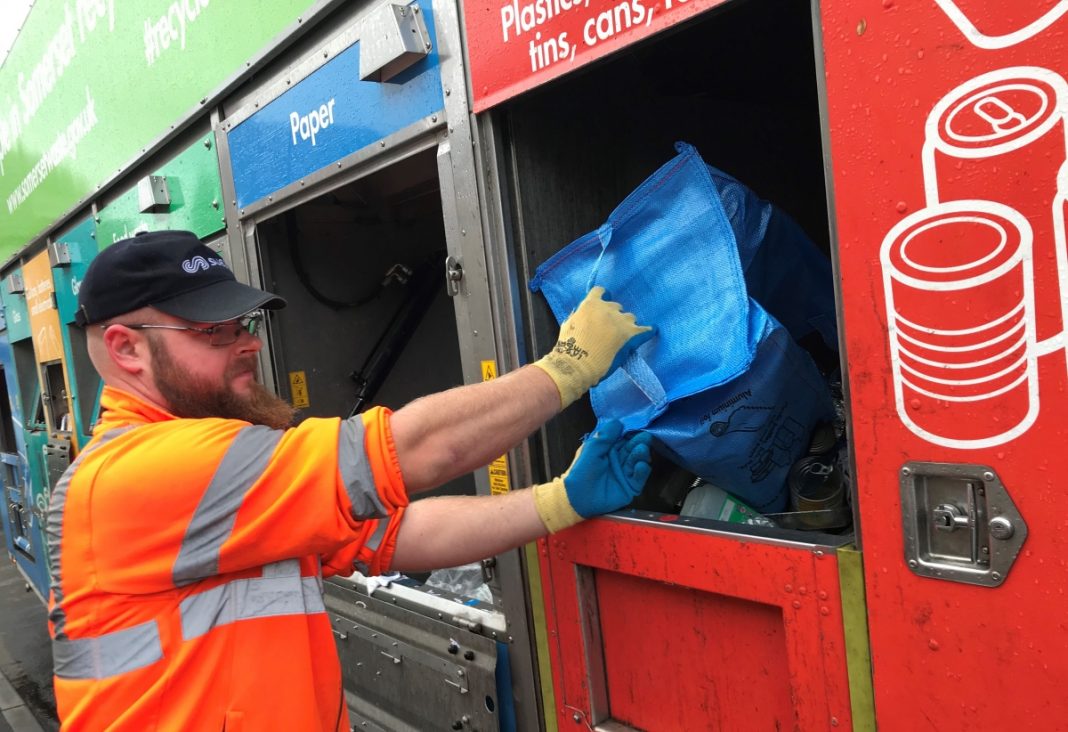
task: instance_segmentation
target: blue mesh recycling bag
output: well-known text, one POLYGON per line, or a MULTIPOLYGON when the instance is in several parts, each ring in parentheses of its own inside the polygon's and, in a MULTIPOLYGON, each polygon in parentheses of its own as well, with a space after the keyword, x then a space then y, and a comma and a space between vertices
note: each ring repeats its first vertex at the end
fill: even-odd
POLYGON ((655 325, 658 333, 590 393, 597 417, 621 419, 627 429, 652 432, 662 453, 699 476, 732 493, 763 513, 783 511, 787 501, 786 478, 789 468, 807 449, 811 430, 818 421, 833 419, 833 405, 827 386, 811 358, 795 341, 815 332, 832 350, 837 348, 833 284, 829 263, 793 220, 729 176, 705 164, 693 146, 677 142, 678 155, 649 177, 612 212, 605 224, 562 249, 538 268, 529 287, 544 294, 558 322, 572 312, 592 286, 601 285, 643 324, 655 325))

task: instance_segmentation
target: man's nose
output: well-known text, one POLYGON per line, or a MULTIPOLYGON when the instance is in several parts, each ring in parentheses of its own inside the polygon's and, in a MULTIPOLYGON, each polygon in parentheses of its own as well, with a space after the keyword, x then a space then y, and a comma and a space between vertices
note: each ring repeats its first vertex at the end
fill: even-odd
POLYGON ((239 353, 257 353, 262 350, 263 344, 262 340, 258 335, 254 335, 247 331, 243 330, 236 342, 239 353))

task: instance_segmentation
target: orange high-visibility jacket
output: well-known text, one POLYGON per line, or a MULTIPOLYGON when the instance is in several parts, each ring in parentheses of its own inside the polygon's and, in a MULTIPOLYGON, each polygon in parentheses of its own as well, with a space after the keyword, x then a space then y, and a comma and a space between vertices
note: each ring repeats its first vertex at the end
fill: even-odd
POLYGON ((391 561, 398 527, 408 501, 391 436, 388 410, 376 409, 352 419, 310 419, 285 432, 230 419, 179 419, 122 391, 104 388, 101 419, 92 439, 54 488, 47 524, 52 571, 50 614, 57 704, 64 730, 246 730, 327 731, 348 730, 338 657, 322 596, 322 576, 359 569, 369 574, 383 574, 391 561))

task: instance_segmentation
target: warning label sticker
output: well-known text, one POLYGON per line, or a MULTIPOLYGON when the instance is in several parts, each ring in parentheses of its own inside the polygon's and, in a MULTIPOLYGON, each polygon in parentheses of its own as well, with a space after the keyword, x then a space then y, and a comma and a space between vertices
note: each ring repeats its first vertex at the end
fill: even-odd
MULTIPOLYGON (((502 455, 490 463, 487 469, 489 478, 491 495, 503 494, 510 491, 510 486, 508 464, 506 455, 502 455)), ((496 378, 496 366, 494 360, 482 360, 481 367, 483 381, 488 381, 496 378)))
POLYGON ((310 401, 308 392, 306 376, 304 371, 293 371, 289 373, 291 400, 292 406, 296 408, 305 408, 310 406, 310 401))

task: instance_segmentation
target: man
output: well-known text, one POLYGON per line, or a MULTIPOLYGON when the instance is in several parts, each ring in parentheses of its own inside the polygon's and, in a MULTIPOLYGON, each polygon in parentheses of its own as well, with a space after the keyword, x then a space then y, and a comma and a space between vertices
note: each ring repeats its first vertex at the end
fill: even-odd
POLYGON ((457 565, 495 554, 628 503, 649 476, 648 437, 621 438, 620 424, 601 425, 586 443, 567 473, 547 484, 501 496, 452 496, 409 503, 409 497, 489 463, 581 395, 651 332, 595 290, 563 325, 559 347, 538 362, 496 379, 421 398, 393 413, 379 407, 351 419, 308 419, 289 429, 293 410, 254 381, 261 341, 254 334, 263 310, 284 307, 282 298, 238 283, 223 262, 190 233, 169 231, 138 235, 103 250, 89 267, 79 292, 78 324, 85 326, 89 354, 105 385, 93 438, 55 487, 47 522, 53 578, 50 613, 58 710, 69 730, 348 730, 339 665, 321 594, 323 575, 418 570, 457 565))

